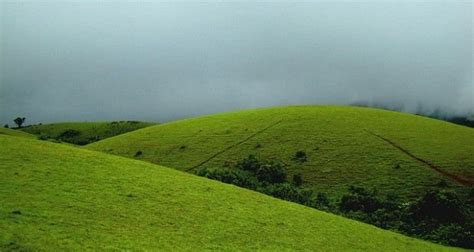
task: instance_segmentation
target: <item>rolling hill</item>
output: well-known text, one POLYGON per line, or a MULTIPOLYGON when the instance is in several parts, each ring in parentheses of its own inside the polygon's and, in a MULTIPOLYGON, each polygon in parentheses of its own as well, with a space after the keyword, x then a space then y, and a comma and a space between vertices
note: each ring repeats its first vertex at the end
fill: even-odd
POLYGON ((20 129, 25 132, 36 135, 41 139, 45 140, 50 139, 58 140, 60 141, 78 145, 84 145, 103 139, 139 129, 157 124, 153 123, 134 121, 115 121, 113 122, 76 122, 58 123, 35 125, 28 126, 20 129))
POLYGON ((216 249, 221 250, 249 250, 253 249, 274 250, 316 250, 433 251, 449 250, 449 248, 410 238, 364 224, 288 202, 279 200, 254 192, 148 163, 57 144, 29 139, 0 135, 0 227, 0 250, 83 250, 87 249, 153 250, 159 249, 188 250, 216 249))
POLYGON ((233 167, 236 163, 251 154, 267 159, 282 162, 290 175, 301 174, 303 181, 303 187, 336 196, 346 191, 350 184, 367 188, 375 188, 383 194, 393 194, 409 199, 435 186, 443 179, 449 186, 465 193, 474 183, 474 130, 469 128, 441 121, 413 115, 376 109, 341 106, 292 106, 249 110, 205 116, 166 123, 103 140, 86 146, 85 148, 138 159, 190 172, 205 168, 233 167), (296 152, 304 152, 306 161, 295 160, 296 152))
POLYGON ((29 138, 35 138, 35 136, 31 134, 21 131, 11 129, 7 128, 0 128, 0 135, 4 135, 20 137, 29 138))

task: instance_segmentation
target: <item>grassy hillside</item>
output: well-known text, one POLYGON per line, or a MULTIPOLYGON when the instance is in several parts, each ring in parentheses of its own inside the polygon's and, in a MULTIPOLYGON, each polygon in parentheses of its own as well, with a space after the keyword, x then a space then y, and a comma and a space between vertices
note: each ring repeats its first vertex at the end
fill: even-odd
POLYGON ((279 250, 292 249, 323 250, 429 251, 448 250, 448 248, 413 239, 374 227, 232 186, 147 163, 51 143, 0 135, 0 230, 0 250, 62 250, 95 249, 151 250, 162 249, 192 249, 245 250, 258 249, 279 250))
POLYGON ((418 116, 376 109, 338 106, 294 106, 251 110, 213 115, 172 122, 147 128, 91 144, 86 148, 148 161, 186 171, 193 171, 205 168, 233 167, 236 163, 252 153, 262 158, 283 162, 290 175, 301 174, 303 179, 303 187, 313 189, 317 192, 325 192, 331 195, 339 195, 346 191, 349 185, 355 185, 367 188, 376 188, 383 194, 395 194, 407 199, 416 196, 444 180, 459 191, 465 191, 473 185, 474 177, 474 130, 449 123, 418 116), (295 154, 298 150, 306 153, 306 162, 295 160, 295 154))
POLYGON ((35 136, 25 132, 11 129, 5 128, 0 128, 0 135, 4 135, 20 137, 31 138, 35 138, 35 136))
POLYGON ((119 121, 115 122, 79 122, 59 123, 36 125, 29 126, 21 129, 23 131, 36 135, 41 139, 45 140, 49 139, 53 139, 73 144, 83 145, 103 139, 139 129, 153 125, 155 125, 155 123, 132 121, 119 121))

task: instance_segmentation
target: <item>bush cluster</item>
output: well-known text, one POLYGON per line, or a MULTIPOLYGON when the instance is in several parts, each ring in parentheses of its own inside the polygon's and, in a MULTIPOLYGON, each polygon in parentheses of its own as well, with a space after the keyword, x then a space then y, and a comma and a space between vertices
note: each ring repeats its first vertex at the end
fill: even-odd
POLYGON ((233 167, 214 169, 203 169, 198 171, 197 175, 246 188, 261 192, 271 196, 290 201, 310 206, 316 204, 312 200, 313 198, 312 191, 299 188, 303 181, 300 175, 295 175, 291 184, 287 179, 287 172, 281 163, 270 161, 262 160, 253 155, 249 155, 248 157, 240 161, 233 167))
POLYGON ((283 166, 277 162, 262 160, 252 154, 233 166, 229 165, 225 168, 213 169, 202 169, 196 173, 201 176, 257 191, 268 195, 348 217, 411 236, 447 245, 469 248, 474 248, 474 219, 472 214, 474 210, 474 188, 465 200, 453 191, 449 190, 445 183, 439 183, 438 188, 427 192, 412 202, 404 202, 395 195, 380 196, 376 189, 368 190, 362 187, 350 186, 345 194, 336 199, 330 199, 325 193, 319 193, 315 195, 313 191, 300 188, 303 181, 300 174, 293 175, 292 182, 287 181, 287 173, 283 166))
POLYGON ((474 248, 474 220, 472 216, 472 212, 473 206, 467 201, 461 199, 455 192, 445 188, 434 189, 427 192, 414 201, 406 203, 401 202, 397 197, 391 196, 383 198, 378 196, 376 190, 368 191, 363 188, 351 186, 347 194, 343 195, 337 205, 338 207, 335 212, 382 228, 394 230, 407 235, 448 245, 469 248, 474 248))

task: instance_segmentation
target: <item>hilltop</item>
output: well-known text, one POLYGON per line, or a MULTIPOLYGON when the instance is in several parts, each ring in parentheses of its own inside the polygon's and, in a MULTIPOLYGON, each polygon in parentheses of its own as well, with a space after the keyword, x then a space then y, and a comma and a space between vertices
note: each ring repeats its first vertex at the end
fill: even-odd
POLYGON ((112 122, 73 122, 57 123, 33 125, 21 128, 19 130, 38 136, 39 139, 44 140, 53 140, 79 145, 84 145, 114 136, 129 132, 149 126, 156 125, 156 123, 152 123, 136 121, 114 121, 112 122))
POLYGON ((245 250, 258 249, 281 250, 291 249, 326 250, 385 250, 422 251, 445 250, 449 248, 414 239, 285 201, 279 200, 254 192, 148 163, 36 140, 0 135, 0 217, 0 250, 36 250, 44 248, 51 250, 108 249, 141 250, 168 249, 192 249, 245 250))
POLYGON ((296 174, 301 175, 304 188, 337 196, 345 192, 350 185, 376 189, 382 194, 394 194, 406 199, 411 199, 436 186, 441 182, 464 194, 473 185, 474 177, 474 130, 446 122, 419 116, 376 109, 340 106, 292 106, 249 110, 205 116, 176 121, 146 128, 90 144, 86 148, 147 161, 194 173, 200 169, 234 167, 237 162, 252 154, 267 160, 273 160, 283 163, 290 176, 296 174), (304 153, 304 160, 298 160, 294 155, 304 153))

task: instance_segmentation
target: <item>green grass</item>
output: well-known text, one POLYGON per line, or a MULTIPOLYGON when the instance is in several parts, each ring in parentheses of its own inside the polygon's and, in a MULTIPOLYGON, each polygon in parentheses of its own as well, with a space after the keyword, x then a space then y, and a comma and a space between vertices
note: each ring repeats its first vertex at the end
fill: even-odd
POLYGON ((201 250, 205 249, 228 250, 314 250, 429 251, 449 250, 449 248, 410 238, 354 221, 269 197, 258 193, 148 163, 57 144, 29 139, 0 135, 0 225, 0 250, 46 250, 50 251, 98 249, 103 250, 201 250))
POLYGON ((21 131, 5 128, 0 128, 0 135, 4 135, 20 137, 29 138, 35 138, 35 136, 31 134, 21 131))
POLYGON ((459 191, 467 191, 468 187, 456 183, 406 154, 373 134, 377 134, 394 142, 421 158, 442 168, 443 171, 474 182, 474 129, 468 128, 441 121, 413 115, 375 109, 339 106, 293 106, 250 110, 206 116, 172 122, 139 130, 88 145, 86 148, 133 158, 138 151, 142 152, 138 159, 182 170, 192 171, 201 168, 216 168, 233 165, 250 154, 255 154, 264 159, 278 160, 284 164, 290 175, 301 174, 303 179, 303 186, 318 192, 325 192, 332 196, 339 196, 346 192, 348 185, 355 185, 367 188, 377 188, 381 194, 396 194, 408 200, 433 187, 442 179, 447 180, 449 185, 459 191), (292 160, 296 151, 304 151, 307 155, 307 161, 302 163, 292 160))
POLYGON ((44 139, 54 139, 73 144, 83 145, 110 137, 118 135, 153 125, 155 125, 155 123, 132 121, 119 121, 115 122, 77 122, 57 123, 37 125, 34 125, 22 128, 21 130, 38 136, 44 139), (74 130, 78 132, 77 136, 68 137, 61 134, 68 130, 74 130))

